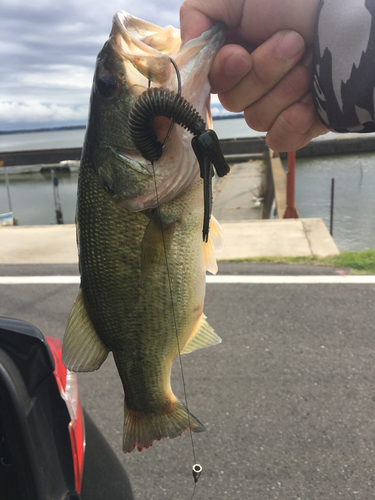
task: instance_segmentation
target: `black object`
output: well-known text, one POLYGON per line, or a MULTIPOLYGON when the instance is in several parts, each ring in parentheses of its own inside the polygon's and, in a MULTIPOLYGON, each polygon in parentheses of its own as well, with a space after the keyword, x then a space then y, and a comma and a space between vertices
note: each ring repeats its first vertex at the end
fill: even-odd
POLYGON ((101 500, 107 498, 113 500, 133 500, 129 479, 119 460, 89 416, 85 413, 86 439, 86 448, 81 495, 75 489, 75 480, 72 453, 68 428, 70 417, 65 401, 61 397, 54 374, 54 361, 47 342, 42 333, 33 325, 24 321, 8 318, 0 317, 0 500, 101 500))
POLYGON ((333 234, 333 225, 334 207, 334 198, 335 184, 335 180, 333 177, 331 180, 331 194, 330 213, 330 231, 331 237, 333 234))
MULTIPOLYGON (((213 165, 219 178, 229 173, 230 169, 221 150, 219 139, 213 130, 206 130, 206 124, 195 108, 180 95, 180 87, 178 93, 161 88, 153 87, 146 90, 135 100, 130 110, 129 119, 129 130, 132 141, 143 157, 152 164, 163 156, 163 145, 159 141, 153 127, 153 119, 160 115, 173 120, 172 124, 176 123, 189 131, 193 134, 192 146, 200 167, 201 176, 204 181, 204 208, 203 241, 207 242, 212 208, 212 185, 213 165)), ((179 78, 179 71, 174 61, 170 58, 174 66, 179 78)))
POLYGON ((55 206, 56 220, 57 224, 64 224, 63 219, 63 215, 61 205, 58 188, 59 182, 54 171, 54 169, 51 169, 51 175, 53 187, 54 197, 55 206))

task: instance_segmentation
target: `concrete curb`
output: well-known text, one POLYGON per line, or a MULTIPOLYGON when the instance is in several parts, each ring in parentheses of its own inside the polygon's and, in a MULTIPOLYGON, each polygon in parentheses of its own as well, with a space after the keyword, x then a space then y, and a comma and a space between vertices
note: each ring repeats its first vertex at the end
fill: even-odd
POLYGON ((0 228, 0 264, 61 264, 78 263, 75 226, 74 224, 65 225, 33 226, 8 226, 0 228))
MULTIPOLYGON (((322 219, 275 219, 273 220, 252 220, 228 222, 221 223, 224 233, 224 250, 217 254, 218 260, 239 259, 267 256, 282 256, 289 257, 338 254, 339 252, 322 219)), ((75 264, 79 261, 76 244, 75 225, 50 225, 48 226, 12 226, 0 228, 0 264, 75 264)))
POLYGON ((338 254, 339 250, 330 235, 322 219, 276 219, 270 220, 226 222, 221 224, 225 237, 224 250, 217 254, 218 260, 242 259, 254 257, 288 257, 311 256, 315 255, 323 257, 329 255, 338 254))

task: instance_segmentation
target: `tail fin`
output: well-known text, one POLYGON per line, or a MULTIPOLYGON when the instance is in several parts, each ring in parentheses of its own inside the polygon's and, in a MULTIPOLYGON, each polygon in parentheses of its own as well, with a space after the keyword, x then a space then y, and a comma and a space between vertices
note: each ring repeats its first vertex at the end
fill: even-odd
POLYGON ((160 415, 147 415, 127 409, 125 402, 125 416, 124 425, 123 448, 124 453, 131 452, 135 447, 140 451, 151 446, 154 441, 163 439, 168 437, 172 439, 177 437, 189 429, 195 432, 201 432, 205 431, 205 427, 195 416, 190 413, 184 405, 177 400, 174 401, 172 410, 160 415))

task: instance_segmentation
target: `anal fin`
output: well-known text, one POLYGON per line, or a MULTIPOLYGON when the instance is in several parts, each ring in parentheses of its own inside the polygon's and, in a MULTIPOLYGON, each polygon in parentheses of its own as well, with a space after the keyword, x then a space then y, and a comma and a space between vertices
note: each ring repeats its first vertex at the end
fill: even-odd
POLYGON ((221 338, 215 333, 214 329, 210 326, 206 320, 206 316, 202 314, 195 329, 192 334, 187 343, 181 352, 181 354, 186 354, 194 351, 198 349, 221 343, 221 338))
POLYGON ((109 350, 100 339, 91 321, 86 308, 83 297, 82 289, 80 289, 75 303, 71 311, 68 322, 63 341, 62 361, 69 370, 78 372, 93 371, 99 368, 104 361, 108 357, 109 350))

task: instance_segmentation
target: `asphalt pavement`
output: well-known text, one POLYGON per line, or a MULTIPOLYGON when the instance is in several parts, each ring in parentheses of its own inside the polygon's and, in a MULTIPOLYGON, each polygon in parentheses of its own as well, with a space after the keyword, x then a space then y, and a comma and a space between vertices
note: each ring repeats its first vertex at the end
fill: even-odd
MULTIPOLYGON (((373 327, 375 316, 375 284, 291 284, 273 285, 261 284, 208 284, 205 307, 209 322, 223 339, 222 344, 183 356, 182 360, 189 405, 191 412, 206 424, 207 432, 193 436, 196 458, 203 468, 193 500, 240 499, 262 500, 275 499, 289 500, 342 499, 369 500, 375 498, 375 348, 373 327)), ((195 485, 190 471, 194 462, 190 435, 186 433, 178 439, 158 441, 148 450, 123 455, 121 448, 123 417, 123 392, 111 355, 97 373, 79 374, 79 386, 83 404, 120 458, 129 475, 137 500, 190 499, 195 485)), ((78 284, 19 284, 0 286, 0 314, 32 321, 45 334, 62 339, 68 315, 78 290, 78 284)), ((345 274, 347 270, 299 265, 240 263, 220 263, 218 273, 229 275, 276 275, 345 274)), ((0 265, 0 276, 78 276, 77 264, 47 265, 9 265, 0 265)), ((183 400, 180 365, 176 359, 171 386, 178 397, 183 400)))

